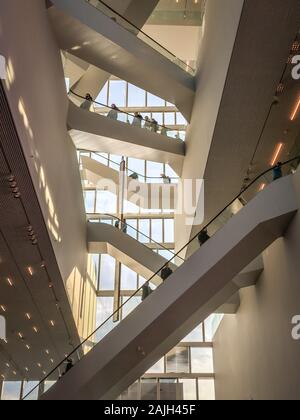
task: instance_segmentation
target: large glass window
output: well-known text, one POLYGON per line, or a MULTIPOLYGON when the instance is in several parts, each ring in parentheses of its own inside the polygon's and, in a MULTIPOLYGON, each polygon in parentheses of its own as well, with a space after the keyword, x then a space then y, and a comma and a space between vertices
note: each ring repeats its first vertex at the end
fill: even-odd
POLYGON ((167 373, 189 373, 189 349, 186 347, 177 347, 170 351, 166 357, 166 365, 167 373))
POLYGON ((89 213, 94 213, 95 211, 95 194, 96 194, 95 190, 86 190, 84 193, 85 204, 86 212, 89 213))
POLYGON ((108 82, 107 82, 99 94, 96 100, 96 102, 97 102, 104 105, 108 105, 108 82))
POLYGON ((137 274, 133 271, 124 265, 122 265, 121 270, 121 289, 124 290, 136 290, 137 288, 137 283, 138 279, 137 278, 137 274))
POLYGON ((198 396, 199 400, 215 400, 215 384, 213 379, 198 379, 198 396))
POLYGON ((115 276, 115 271, 116 263, 114 258, 109 255, 103 254, 102 256, 101 254, 100 275, 100 290, 114 290, 115 276))
POLYGON ((110 107, 113 103, 119 107, 125 107, 126 105, 126 90, 127 86, 125 81, 117 80, 111 80, 110 82, 109 97, 109 105, 110 107))
POLYGON ((191 363, 192 373, 201 373, 199 374, 213 373, 214 369, 213 364, 213 353, 211 348, 191 348, 191 363))
POLYGON ((101 213, 116 214, 117 210, 117 199, 116 195, 108 191, 97 191, 96 209, 96 213, 101 213))
POLYGON ((174 219, 165 219, 164 222, 164 242, 167 243, 174 243, 174 219))
POLYGON ((21 387, 22 383, 20 382, 11 382, 5 381, 4 383, 3 381, 2 396, 2 400, 20 400, 21 387))
POLYGON ((145 107, 146 105, 146 93, 144 90, 137 87, 131 84, 128 84, 128 107, 145 107))
POLYGON ((180 379, 178 384, 182 384, 182 390, 183 396, 182 394, 183 400, 197 400, 197 388, 196 379, 180 379))
POLYGON ((148 219, 140 219, 139 222, 139 232, 140 230, 139 237, 139 241, 143 243, 149 243, 150 241, 150 220, 148 219))
POLYGON ((34 400, 34 401, 38 400, 39 389, 38 384, 39 386, 39 382, 28 382, 24 381, 23 384, 23 393, 22 398, 27 396, 30 392, 30 395, 25 399, 28 400, 34 400))
POLYGON ((163 241, 163 236, 162 231, 163 223, 162 219, 152 219, 151 222, 152 229, 151 230, 152 240, 158 243, 162 243, 163 241))
POLYGON ((165 105, 165 101, 162 99, 150 93, 147 93, 147 106, 150 107, 164 107, 165 105))
POLYGON ((97 304, 96 323, 98 328, 101 324, 102 326, 97 332, 96 335, 96 340, 99 341, 103 338, 113 329, 115 325, 111 316, 113 313, 113 306, 114 298, 112 297, 99 297, 101 298, 97 298, 97 304), (106 323, 105 321, 110 317, 111 317, 106 323), (105 322, 104 326, 102 324, 105 322))

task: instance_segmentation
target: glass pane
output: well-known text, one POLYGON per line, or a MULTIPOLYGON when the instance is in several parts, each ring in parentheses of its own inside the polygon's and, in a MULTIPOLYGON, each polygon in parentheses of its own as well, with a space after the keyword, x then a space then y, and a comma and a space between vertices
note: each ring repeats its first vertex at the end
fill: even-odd
POLYGON ((126 81, 112 80, 110 81, 109 98, 109 105, 115 104, 118 107, 125 107, 126 105, 126 81))
POLYGON ((171 352, 170 351, 166 357, 167 371, 167 373, 189 373, 189 352, 187 347, 175 347, 171 352))
POLYGON ((139 384, 137 381, 136 383, 132 385, 127 389, 129 390, 124 391, 119 398, 119 400, 126 400, 133 401, 138 400, 139 396, 139 384))
POLYGON ((141 297, 137 296, 138 297, 132 297, 130 300, 129 297, 123 297, 122 299, 122 303, 123 301, 124 305, 122 308, 122 319, 125 319, 136 307, 140 305, 141 301, 141 297))
POLYGON ((147 106, 150 107, 164 107, 165 105, 165 101, 162 99, 150 93, 148 93, 147 96, 147 106))
POLYGON ((203 331, 202 324, 199 326, 186 337, 183 341, 184 342, 203 342, 203 331))
POLYGON ((139 241, 143 243, 149 243, 150 241, 151 240, 147 238, 150 238, 150 220, 146 219, 140 219, 139 222, 139 231, 141 232, 139 235, 139 241))
POLYGON ((116 262, 114 258, 109 255, 103 254, 102 256, 101 254, 100 275, 100 290, 114 290, 116 262))
POLYGON ((157 121, 159 125, 163 125, 163 113, 161 112, 159 113, 152 113, 152 117, 157 121))
POLYGON ((21 384, 21 382, 5 382, 7 381, 3 382, 2 395, 2 400, 20 400, 21 384))
POLYGON ((107 97, 108 91, 108 82, 107 82, 99 94, 96 100, 96 102, 97 102, 104 105, 108 105, 107 97))
POLYGON ((199 391, 198 399, 201 400, 215 400, 215 384, 213 379, 204 380, 200 379, 198 381, 198 393, 199 391))
POLYGON ((163 222, 161 219, 153 219, 151 220, 152 230, 152 237, 153 241, 155 241, 159 243, 161 243, 163 240, 162 234, 163 222))
POLYGON ((133 271, 124 265, 122 265, 121 270, 121 289, 124 290, 136 290, 137 288, 137 274, 133 271))
POLYGON ((183 400, 197 400, 197 388, 196 379, 181 379, 180 378, 179 383, 182 384, 183 390, 182 388, 183 396, 183 400))
POLYGON ((153 366, 147 371, 147 373, 156 374, 163 374, 164 372, 164 358, 163 358, 160 360, 153 366))
POLYGON ((213 361, 213 353, 211 348, 191 348, 191 359, 192 373, 212 373, 214 372, 213 361))
POLYGON ((176 115, 176 121, 177 125, 187 125, 187 121, 186 120, 181 113, 177 112, 176 115))
POLYGON ((221 314, 212 314, 205 322, 205 338, 206 342, 212 342, 214 338, 216 332, 223 318, 223 315, 221 314))
MULTIPOLYGON (((164 171, 164 168, 162 163, 160 163, 148 161, 147 164, 147 177, 156 177, 160 178, 164 171)), ((152 180, 151 182, 153 182, 152 180)))
MULTIPOLYGON (((128 166, 129 172, 128 174, 129 176, 133 174, 133 173, 137 173, 139 176, 144 177, 145 175, 145 161, 143 160, 132 158, 128 158, 128 166)), ((139 179, 139 181, 143 181, 143 179, 139 179)))
POLYGON ((127 224, 128 225, 127 230, 127 234, 132 237, 132 238, 137 239, 138 235, 137 228, 137 220, 135 219, 129 219, 125 221, 127 224))
POLYGON ((168 126, 175 125, 175 112, 168 112, 164 113, 164 115, 165 125, 168 126))
POLYGON ((181 399, 181 395, 177 395, 178 384, 176 379, 160 379, 159 383, 160 391, 160 400, 165 401, 173 401, 177 399, 181 399))
POLYGON ((85 191, 84 194, 85 204, 86 212, 89 213, 94 213, 95 211, 95 196, 96 192, 94 191, 85 191))
MULTIPOLYGON (((101 298, 97 298, 97 309, 96 320, 97 328, 113 314, 113 306, 114 298, 112 297, 99 297, 101 298)), ((110 318, 99 330, 96 334, 96 342, 98 342, 104 337, 113 329, 115 325, 113 321, 113 318, 110 318)))
POLYGON ((164 222, 164 242, 167 243, 174 243, 174 233, 175 235, 174 229, 175 231, 174 224, 174 219, 165 219, 164 222))
POLYGON ((117 199, 116 195, 113 194, 108 191, 97 191, 97 195, 96 210, 97 213, 102 213, 115 214, 117 211, 117 199))
POLYGON ((144 90, 137 87, 131 84, 128 84, 128 107, 145 107, 146 105, 146 93, 144 90))
POLYGON ((117 171, 120 171, 120 164, 122 160, 122 157, 118 155, 111 154, 109 157, 110 158, 109 167, 117 171))
POLYGON ((108 154, 102 153, 100 154, 96 153, 92 153, 91 158, 102 164, 106 166, 108 166, 109 163, 108 158, 108 154))
POLYGON ((44 393, 46 393, 54 384, 55 386, 56 381, 45 381, 44 386, 44 393))
POLYGON ((30 393, 26 400, 38 400, 39 388, 38 389, 39 382, 28 382, 24 381, 23 386, 23 398, 28 394, 30 393), (35 389, 33 388, 38 387, 35 389))
POLYGON ((141 384, 141 400, 157 400, 157 381, 154 379, 142 379, 141 384))

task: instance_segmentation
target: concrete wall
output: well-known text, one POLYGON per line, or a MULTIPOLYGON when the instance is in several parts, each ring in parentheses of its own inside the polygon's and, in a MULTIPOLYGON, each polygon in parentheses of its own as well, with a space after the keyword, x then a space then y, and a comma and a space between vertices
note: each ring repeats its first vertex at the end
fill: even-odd
MULTIPOLYGON (((66 127, 68 107, 61 56, 48 20, 44 1, 38 0, 29 0, 22 2, 15 0, 2 0, 0 7, 0 53, 6 57, 8 70, 6 85, 8 97, 24 152, 48 229, 61 273, 67 289, 74 292, 71 297, 75 318, 80 328, 84 324, 81 293, 85 284, 93 275, 88 262, 85 215, 79 170, 75 149, 66 127)), ((79 335, 84 333, 79 328, 79 335)))
MULTIPOLYGON (((220 0, 211 0, 207 2, 206 11, 205 22, 203 30, 203 36, 200 40, 200 48, 198 61, 197 87, 191 123, 189 127, 186 140, 187 150, 182 174, 182 178, 187 179, 203 179, 219 110, 235 41, 244 2, 244 0, 226 0, 226 7, 220 7, 220 0)), ((179 249, 190 240, 191 226, 186 226, 184 216, 176 216, 175 235, 177 249, 179 249)))
MULTIPOLYGON (((300 314, 300 262, 299 258, 300 250, 300 215, 298 214, 290 226, 284 239, 277 240, 263 255, 264 259, 265 269, 256 287, 241 291, 241 308, 235 316, 225 316, 215 338, 215 350, 214 355, 216 378, 216 399, 230 400, 293 399, 300 399, 300 341, 293 341, 291 334, 293 317, 300 314)), ((300 205, 300 172, 298 172, 295 181, 300 205)))

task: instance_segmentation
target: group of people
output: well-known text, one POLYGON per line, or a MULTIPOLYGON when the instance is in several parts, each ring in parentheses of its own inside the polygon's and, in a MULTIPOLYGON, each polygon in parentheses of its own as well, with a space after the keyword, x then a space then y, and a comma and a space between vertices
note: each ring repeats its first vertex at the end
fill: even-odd
MULTIPOLYGON (((155 118, 150 118, 149 116, 145 116, 145 120, 139 112, 135 112, 133 117, 132 126, 142 128, 142 123, 144 120, 144 128, 149 131, 153 132, 158 133, 159 129, 159 125, 155 118)), ((117 104, 112 104, 110 108, 111 108, 107 116, 109 118, 113 120, 118 120, 118 114, 122 112, 116 105, 117 104)), ((83 103, 79 106, 83 109, 90 111, 93 103, 93 97, 88 92, 83 103)), ((168 135, 168 129, 164 124, 161 128, 161 135, 168 135)))

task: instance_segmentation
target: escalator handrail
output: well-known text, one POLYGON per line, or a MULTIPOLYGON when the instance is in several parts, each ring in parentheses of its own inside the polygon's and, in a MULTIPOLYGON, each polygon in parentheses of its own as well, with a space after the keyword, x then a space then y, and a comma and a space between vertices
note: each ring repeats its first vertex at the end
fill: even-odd
MULTIPOLYGON (((79 148, 81 149, 76 149, 80 152, 86 153, 95 154, 102 158, 110 163, 110 162, 118 166, 120 166, 120 163, 118 163, 109 158, 106 157, 101 155, 100 152, 96 152, 79 148)), ((142 175, 130 169, 126 166, 125 165, 125 169, 128 171, 132 172, 132 174, 135 174, 142 178, 151 180, 162 180, 162 177, 151 177, 142 175)), ((171 181, 174 180, 179 180, 179 177, 168 177, 171 181)), ((166 184, 164 185, 168 185, 170 184, 166 184)), ((97 163, 102 163, 100 162, 99 162, 97 163)))
MULTIPOLYGON (((190 241, 177 252, 176 256, 177 256, 194 241, 203 230, 208 228, 220 215, 255 184, 258 180, 274 170, 275 165, 262 173, 253 179, 248 185, 244 187, 239 194, 234 197, 218 214, 203 227, 201 229, 190 241)), ((125 302, 120 305, 113 313, 111 316, 110 316, 92 333, 65 358, 40 382, 40 384, 44 382, 48 378, 57 370, 69 359, 103 327, 107 322, 120 312, 120 311, 131 299, 139 294, 143 288, 144 284, 143 286, 136 290, 134 294, 125 302)), ((300 155, 281 163, 281 168, 288 165, 295 161, 300 161, 300 155)), ((167 266, 173 259, 173 257, 171 260, 160 268, 145 284, 149 284, 153 278, 160 274, 163 268, 167 266)), ((36 387, 27 394, 24 399, 33 392, 36 387)))
MULTIPOLYGON (((92 223, 91 220, 100 220, 100 224, 101 223, 101 219, 108 218, 114 219, 118 221, 122 224, 135 231, 138 235, 142 235, 143 236, 149 240, 149 243, 153 243, 159 247, 158 249, 161 248, 167 251, 175 257, 175 253, 170 250, 164 246, 165 245, 159 243, 152 239, 148 236, 132 226, 118 217, 107 213, 106 213, 99 215, 99 216, 95 214, 88 218, 88 222, 92 223)), ((186 261, 182 257, 178 257, 183 261, 186 261)), ((149 249, 146 244, 140 243, 145 246, 149 249)))
POLYGON ((189 73, 195 74, 195 69, 193 68, 182 60, 177 57, 177 56, 162 45, 157 41, 147 34, 140 28, 133 23, 127 18, 123 16, 118 12, 101 0, 97 1, 103 5, 103 6, 122 19, 140 33, 144 35, 145 37, 149 39, 160 48, 164 50, 167 54, 171 56, 175 59, 179 61, 182 65, 188 69, 189 69, 189 73))
MULTIPOLYGON (((111 110, 115 110, 115 109, 108 105, 106 105, 93 99, 94 100, 90 100, 91 104, 93 104, 92 103, 111 110)), ((158 127, 162 129, 166 129, 167 131, 171 131, 175 132, 184 131, 184 130, 173 129, 164 125, 164 126, 157 124, 158 127)), ((79 98, 80 99, 86 100, 87 99, 83 96, 75 92, 71 89, 69 91, 69 95, 71 94, 79 98)), ((117 108, 117 111, 122 114, 124 114, 132 118, 135 118, 135 115, 117 108)), ((142 121, 147 122, 142 116, 141 122, 142 121)), ((179 139, 177 140, 181 140, 183 143, 183 140, 179 139)), ((162 134, 156 133, 157 134, 161 135, 162 134)))

